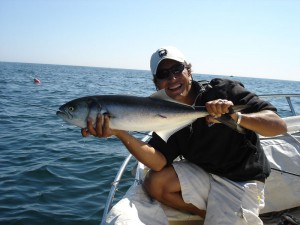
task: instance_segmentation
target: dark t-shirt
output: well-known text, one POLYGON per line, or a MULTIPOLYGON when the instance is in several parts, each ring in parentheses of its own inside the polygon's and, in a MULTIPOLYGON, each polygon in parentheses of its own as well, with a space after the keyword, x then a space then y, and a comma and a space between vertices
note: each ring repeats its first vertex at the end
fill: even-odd
MULTIPOLYGON (((181 156, 210 173, 225 177, 234 181, 262 180, 270 175, 270 168, 269 163, 261 147, 257 133, 247 130, 246 134, 242 134, 221 123, 217 123, 212 126, 207 125, 205 118, 199 118, 190 125, 176 132, 165 142, 154 132, 149 144, 162 153, 166 157, 168 165, 172 164, 173 160, 179 156, 181 156)), ((269 103, 258 98, 258 96, 244 88, 240 82, 224 79, 213 79, 210 83, 193 82, 193 85, 200 94, 196 101, 196 106, 204 106, 206 102, 217 99, 226 99, 231 101, 236 105, 248 105, 249 107, 242 112, 249 113, 264 110, 271 110, 276 112, 276 108, 269 103)))

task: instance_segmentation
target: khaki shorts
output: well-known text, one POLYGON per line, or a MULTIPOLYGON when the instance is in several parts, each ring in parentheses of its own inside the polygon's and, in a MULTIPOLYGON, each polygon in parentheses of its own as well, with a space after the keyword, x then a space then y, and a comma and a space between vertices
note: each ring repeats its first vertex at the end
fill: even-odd
POLYGON ((208 173, 196 165, 185 160, 174 162, 173 166, 178 176, 181 186, 182 195, 184 202, 192 204, 200 209, 206 210, 206 215, 204 225, 242 225, 246 224, 250 225, 262 225, 263 223, 258 216, 259 214, 259 210, 264 207, 264 183, 258 181, 234 182, 216 175, 208 173))

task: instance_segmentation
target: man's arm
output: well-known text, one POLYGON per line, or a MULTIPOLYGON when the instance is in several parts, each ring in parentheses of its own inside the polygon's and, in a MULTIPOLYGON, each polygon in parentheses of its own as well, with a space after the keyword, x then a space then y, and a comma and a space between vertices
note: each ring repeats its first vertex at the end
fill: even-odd
MULTIPOLYGON (((287 132, 287 127, 285 121, 280 118, 276 113, 270 110, 264 110, 262 111, 253 113, 245 114, 241 114, 241 116, 240 125, 245 128, 253 131, 257 133, 258 134, 265 136, 273 136, 285 133, 287 132)), ((237 122, 237 114, 235 113, 236 114, 232 115, 233 119, 237 122)))
POLYGON ((114 130, 109 127, 109 116, 105 115, 103 119, 101 114, 98 114, 96 123, 96 127, 93 127, 92 119, 88 119, 87 125, 87 129, 82 129, 82 135, 85 137, 91 135, 101 138, 104 137, 109 137, 113 135, 120 139, 125 146, 128 150, 136 159, 144 164, 152 170, 159 171, 167 165, 167 161, 163 154, 156 150, 152 147, 146 143, 134 137, 127 132, 122 130, 114 130))
MULTIPOLYGON (((257 133, 264 136, 273 136, 285 133, 287 132, 287 127, 285 121, 281 118, 274 112, 270 110, 265 110, 261 111, 247 114, 241 114, 240 124, 239 125, 245 128, 253 131, 257 133)), ((210 101, 206 103, 206 108, 210 116, 207 117, 207 121, 217 123, 219 122, 213 117, 217 116, 221 116, 221 115, 229 112, 229 108, 234 104, 230 101, 223 99, 218 99, 216 100, 210 101)), ((236 122, 238 119, 237 113, 235 113, 230 115, 236 122)))

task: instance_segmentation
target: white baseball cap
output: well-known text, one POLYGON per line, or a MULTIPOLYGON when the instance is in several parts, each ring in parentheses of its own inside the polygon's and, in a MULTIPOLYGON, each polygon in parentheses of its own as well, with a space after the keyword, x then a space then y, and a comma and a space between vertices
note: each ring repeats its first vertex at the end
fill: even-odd
POLYGON ((175 47, 171 46, 167 46, 165 47, 159 48, 154 54, 153 52, 150 62, 150 66, 152 74, 155 75, 160 62, 165 59, 169 59, 177 61, 181 63, 185 63, 188 64, 186 60, 184 55, 175 47))

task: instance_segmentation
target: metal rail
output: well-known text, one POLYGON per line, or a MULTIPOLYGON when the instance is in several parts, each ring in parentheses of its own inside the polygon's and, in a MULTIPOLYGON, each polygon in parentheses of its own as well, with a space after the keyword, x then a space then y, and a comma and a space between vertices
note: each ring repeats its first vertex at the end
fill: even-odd
MULTIPOLYGON (((106 218, 108 213, 111 208, 112 203, 116 192, 120 181, 129 162, 132 157, 132 156, 130 153, 123 162, 112 184, 105 206, 102 218, 101 223, 100 225, 105 225, 106 221, 106 218)), ((151 137, 151 132, 144 137, 143 137, 142 141, 145 142, 151 137)))
POLYGON ((291 110, 292 114, 295 116, 297 115, 295 110, 291 101, 291 97, 300 97, 300 94, 270 94, 266 95, 259 95, 260 98, 286 98, 287 101, 291 110))
POLYGON ((124 161, 117 174, 112 184, 107 200, 105 206, 101 223, 101 225, 104 225, 105 223, 106 217, 111 207, 112 202, 114 198, 116 191, 122 176, 129 162, 133 155, 129 154, 124 161))

